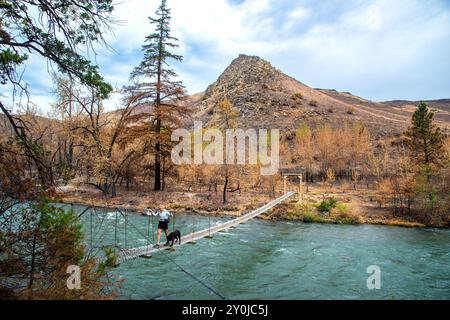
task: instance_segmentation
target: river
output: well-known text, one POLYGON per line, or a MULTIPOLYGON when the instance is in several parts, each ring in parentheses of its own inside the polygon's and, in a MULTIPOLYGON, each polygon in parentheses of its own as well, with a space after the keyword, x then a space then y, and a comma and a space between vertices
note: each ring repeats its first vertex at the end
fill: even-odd
MULTIPOLYGON (((394 227, 365 225, 355 226, 253 220, 227 232, 214 235, 213 239, 202 239, 194 245, 189 244, 183 245, 176 250, 157 253, 150 259, 139 258, 124 263, 113 271, 125 280, 120 291, 120 299, 219 299, 214 293, 180 270, 179 265, 229 299, 450 299, 450 231, 442 229, 411 229, 394 227), (368 277, 367 268, 374 265, 380 268, 381 289, 369 290, 366 282, 368 277)), ((116 242, 120 247, 132 247, 144 245, 149 241, 144 235, 150 234, 149 239, 154 240, 149 218, 129 213, 129 223, 119 216, 115 228, 115 214, 103 209, 92 214, 86 213, 83 220, 88 245, 98 245, 116 242)), ((175 218, 176 228, 185 234, 231 219, 183 215, 175 218)), ((76 206, 76 210, 81 211, 83 207, 76 206)))

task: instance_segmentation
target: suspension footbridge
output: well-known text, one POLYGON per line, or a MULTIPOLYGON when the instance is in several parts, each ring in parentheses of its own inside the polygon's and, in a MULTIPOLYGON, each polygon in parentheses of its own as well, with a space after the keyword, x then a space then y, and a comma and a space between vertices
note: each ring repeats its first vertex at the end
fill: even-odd
MULTIPOLYGON (((192 243, 200 239, 210 237, 214 234, 220 232, 225 231, 230 228, 235 227, 266 212, 277 205, 297 194, 295 191, 289 191, 282 196, 268 203, 261 207, 242 216, 220 224, 212 226, 210 224, 209 228, 195 232, 182 236, 181 240, 181 244, 192 243)), ((117 264, 120 264, 129 260, 144 256, 150 256, 154 253, 163 250, 167 250, 171 248, 170 246, 160 246, 156 247, 152 244, 133 248, 122 248, 117 254, 117 264)))

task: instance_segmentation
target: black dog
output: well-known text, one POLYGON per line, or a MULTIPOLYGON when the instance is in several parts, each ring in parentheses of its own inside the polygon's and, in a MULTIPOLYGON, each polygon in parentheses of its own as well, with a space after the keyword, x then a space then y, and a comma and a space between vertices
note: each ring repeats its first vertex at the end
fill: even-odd
POLYGON ((170 246, 172 247, 174 243, 174 242, 178 241, 179 246, 181 243, 181 235, 180 231, 176 230, 172 232, 167 236, 167 243, 166 241, 165 246, 169 245, 170 241, 171 242, 170 246))

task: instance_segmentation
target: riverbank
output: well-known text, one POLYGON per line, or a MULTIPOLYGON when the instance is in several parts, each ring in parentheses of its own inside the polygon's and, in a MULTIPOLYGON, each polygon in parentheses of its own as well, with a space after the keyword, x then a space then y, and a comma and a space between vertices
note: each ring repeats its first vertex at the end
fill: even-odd
POLYGON ((227 204, 223 204, 219 195, 203 192, 192 192, 162 191, 158 192, 152 191, 145 191, 145 192, 121 190, 116 197, 112 198, 108 196, 104 196, 101 192, 89 186, 68 186, 59 189, 64 203, 76 204, 101 208, 105 208, 113 210, 117 208, 134 212, 141 214, 148 208, 155 209, 161 205, 175 213, 188 213, 209 216, 239 216, 244 213, 255 209, 263 205, 272 199, 267 196, 256 194, 239 195, 238 193, 229 194, 227 204))
MULTIPOLYGON (((209 192, 184 192, 168 191, 160 192, 148 191, 144 192, 120 190, 117 196, 113 198, 104 196, 100 191, 88 186, 69 186, 59 189, 63 197, 63 202, 112 209, 123 209, 141 214, 148 208, 155 208, 162 205, 177 214, 192 214, 210 216, 238 216, 258 208, 272 200, 268 195, 252 192, 230 193, 227 205, 222 203, 221 195, 209 192)), ((305 193, 301 202, 291 201, 277 206, 260 217, 265 220, 301 221, 307 223, 352 224, 361 224, 384 225, 413 228, 423 228, 427 226, 411 217, 395 215, 392 208, 384 207, 373 201, 373 195, 369 190, 324 192, 320 187, 310 187, 309 193, 305 193), (331 207, 327 209, 326 204, 331 198, 336 203, 331 207)))
POLYGON ((300 221, 306 223, 320 223, 329 224, 352 225, 366 224, 369 225, 381 225, 411 228, 427 228, 425 224, 412 220, 400 219, 393 216, 388 216, 381 214, 376 215, 372 214, 367 214, 365 215, 355 212, 355 208, 350 208, 346 205, 338 202, 338 207, 330 210, 330 212, 323 212, 319 210, 320 204, 306 204, 308 203, 298 204, 292 203, 279 206, 266 215, 261 216, 264 220, 280 221, 300 221))

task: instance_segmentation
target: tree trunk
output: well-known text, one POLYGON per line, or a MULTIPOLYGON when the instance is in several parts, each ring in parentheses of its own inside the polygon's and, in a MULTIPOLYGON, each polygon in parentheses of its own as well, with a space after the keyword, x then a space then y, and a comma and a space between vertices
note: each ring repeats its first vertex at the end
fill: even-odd
POLYGON ((156 133, 158 136, 157 138, 155 160, 155 173, 154 190, 157 191, 161 190, 161 156, 160 154, 161 150, 161 146, 159 136, 161 132, 161 121, 159 111, 160 113, 161 99, 161 78, 164 48, 162 41, 163 41, 163 30, 161 27, 160 32, 158 50, 157 76, 156 91, 156 105, 155 103, 157 117, 156 124, 156 133))
POLYGON ((227 202, 227 195, 228 179, 228 175, 226 175, 225 178, 224 186, 223 191, 223 204, 226 204, 227 202))
POLYGON ((105 181, 103 184, 103 188, 102 188, 104 195, 107 195, 109 192, 109 187, 108 182, 105 181))
POLYGON ((162 181, 161 190, 165 191, 165 157, 163 157, 162 160, 162 173, 161 171, 162 177, 162 181))
POLYGON ((115 181, 113 181, 111 191, 111 196, 112 198, 116 197, 116 185, 115 181))
POLYGON ((69 166, 69 167, 72 171, 73 165, 73 140, 71 139, 69 143, 67 158, 69 166))
MULTIPOLYGON (((58 146, 59 144, 58 153, 58 164, 60 167, 61 168, 63 162, 62 157, 61 142, 59 138, 58 141, 58 146)), ((64 142, 64 146, 66 143, 67 142, 64 142)))
MULTIPOLYGON (((155 158, 155 165, 154 170, 155 168, 154 176, 155 174, 154 183, 154 190, 157 191, 161 190, 161 154, 160 156, 161 147, 160 143, 158 140, 155 147, 156 151, 155 158)), ((159 134, 161 130, 161 122, 158 118, 155 131, 158 135, 159 134)))

